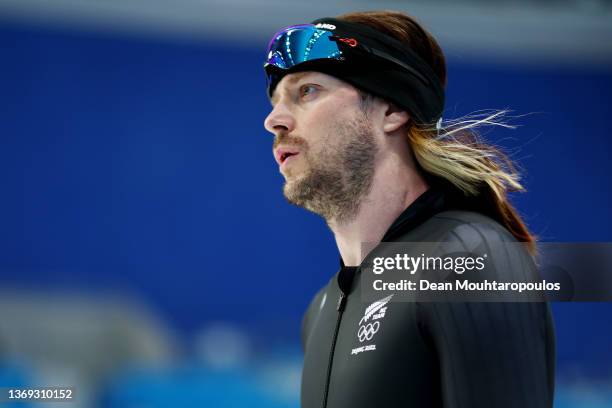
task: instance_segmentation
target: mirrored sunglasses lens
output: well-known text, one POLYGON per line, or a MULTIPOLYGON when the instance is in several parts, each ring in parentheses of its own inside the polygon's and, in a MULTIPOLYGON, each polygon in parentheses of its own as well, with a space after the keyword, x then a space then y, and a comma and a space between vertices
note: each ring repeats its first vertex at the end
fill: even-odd
POLYGON ((271 43, 268 53, 267 63, 282 69, 288 69, 300 63, 317 59, 328 58, 339 58, 341 54, 336 42, 331 39, 332 33, 325 30, 320 30, 310 26, 304 27, 290 27, 276 36, 271 43))

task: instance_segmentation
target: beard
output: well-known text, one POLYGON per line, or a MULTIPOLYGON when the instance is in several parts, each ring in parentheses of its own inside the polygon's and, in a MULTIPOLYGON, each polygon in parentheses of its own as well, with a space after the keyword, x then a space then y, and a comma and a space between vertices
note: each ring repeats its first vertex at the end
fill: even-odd
POLYGON ((303 174, 288 178, 284 186, 283 192, 289 202, 313 212, 323 217, 329 223, 343 224, 353 220, 356 216, 363 198, 369 193, 374 175, 374 160, 378 149, 373 133, 365 115, 348 122, 338 122, 330 128, 330 132, 320 143, 321 148, 315 153, 308 149, 304 152, 305 168, 303 174))

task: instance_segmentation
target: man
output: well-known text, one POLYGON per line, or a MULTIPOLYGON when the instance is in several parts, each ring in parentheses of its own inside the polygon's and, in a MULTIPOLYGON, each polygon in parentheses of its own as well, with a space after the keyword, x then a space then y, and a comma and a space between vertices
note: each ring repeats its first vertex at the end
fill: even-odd
MULTIPOLYGON (((535 240, 507 199, 506 191, 523 189, 511 163, 501 152, 479 140, 471 128, 478 120, 459 122, 451 128, 441 127, 446 71, 443 54, 435 40, 413 18, 397 12, 364 12, 323 19, 281 30, 270 42, 265 66, 273 109, 265 121, 265 128, 274 134, 273 154, 285 179, 284 194, 290 202, 323 216, 334 235, 341 258, 341 269, 313 299, 304 317, 301 336, 305 353, 301 400, 303 407, 552 407, 554 383, 554 331, 547 303, 395 302, 390 295, 373 302, 362 302, 363 243, 420 242, 457 242, 466 247, 485 246, 493 249, 497 242, 525 242, 529 250, 491 254, 504 260, 506 275, 518 275, 523 261, 535 253, 535 240)), ((480 121, 495 121, 495 114, 480 121)))

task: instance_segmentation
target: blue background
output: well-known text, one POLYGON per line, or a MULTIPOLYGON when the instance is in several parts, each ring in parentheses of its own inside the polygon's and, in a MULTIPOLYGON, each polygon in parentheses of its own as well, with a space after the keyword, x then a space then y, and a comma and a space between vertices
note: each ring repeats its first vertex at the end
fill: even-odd
MULTIPOLYGON (((0 28, 0 183, 0 282, 5 286, 48 290, 69 288, 87 293, 104 292, 130 293, 148 302, 169 326, 186 338, 210 321, 229 321, 269 348, 276 344, 298 345, 300 318, 311 297, 337 271, 338 257, 332 235, 320 218, 287 204, 281 194, 282 179, 271 154, 272 137, 262 127, 270 107, 265 95, 261 61, 265 44, 251 45, 145 39, 9 25, 0 28)), ((517 66, 458 57, 450 58, 446 116, 452 118, 485 108, 511 108, 517 116, 518 130, 496 130, 486 136, 505 147, 526 171, 524 180, 529 192, 511 197, 530 227, 544 241, 612 241, 610 157, 612 152, 609 97, 612 86, 611 68, 544 65, 517 66)), ((558 340, 557 377, 585 377, 595 380, 611 379, 612 304, 553 304, 558 340)))

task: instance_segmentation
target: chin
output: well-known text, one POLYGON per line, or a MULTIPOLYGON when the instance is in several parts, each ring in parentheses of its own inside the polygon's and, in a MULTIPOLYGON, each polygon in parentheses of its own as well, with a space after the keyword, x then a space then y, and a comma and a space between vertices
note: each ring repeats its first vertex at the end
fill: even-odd
POLYGON ((308 171, 299 171, 288 169, 283 173, 281 172, 282 176, 284 177, 285 181, 284 189, 286 189, 288 185, 296 185, 303 181, 308 175, 308 171))
POLYGON ((292 179, 285 178, 285 182, 283 186, 283 193, 286 198, 290 201, 294 201, 291 198, 295 196, 298 189, 298 187, 296 184, 296 180, 292 179))
POLYGON ((286 199, 290 202, 297 205, 303 205, 303 198, 305 191, 304 181, 305 176, 298 177, 292 176, 294 177, 286 177, 285 183, 283 187, 283 193, 286 199))

